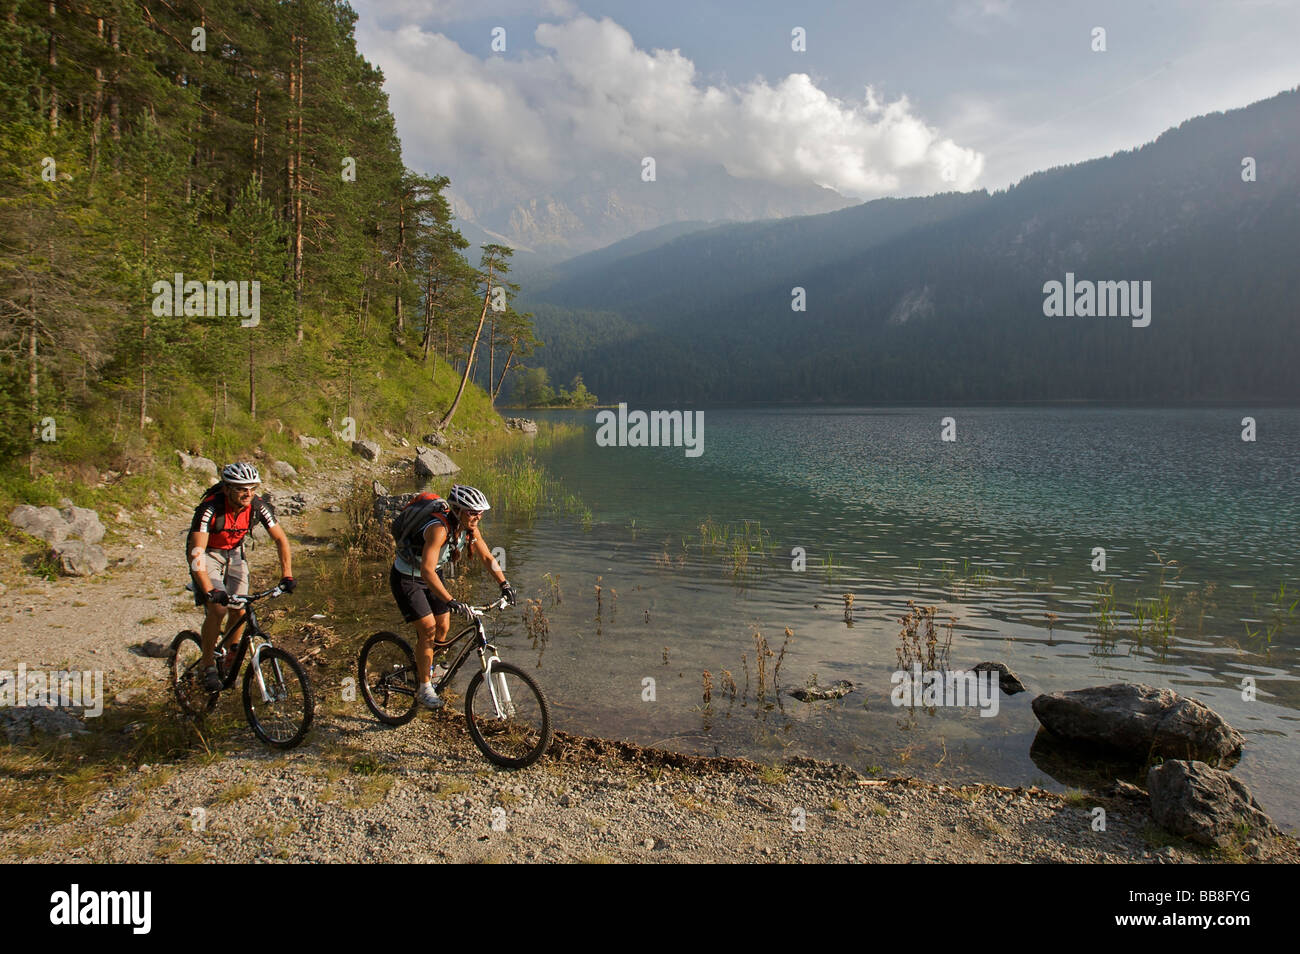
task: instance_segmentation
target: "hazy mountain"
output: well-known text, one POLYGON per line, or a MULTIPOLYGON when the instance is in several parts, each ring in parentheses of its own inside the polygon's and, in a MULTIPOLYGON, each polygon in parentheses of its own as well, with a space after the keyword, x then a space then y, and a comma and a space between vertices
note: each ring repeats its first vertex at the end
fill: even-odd
POLYGON ((1300 400, 1299 274, 1294 255, 1300 244, 1300 92, 1292 91, 1242 109, 1192 119, 1137 150, 1034 174, 1007 191, 876 201, 822 216, 712 227, 559 279, 543 291, 525 289, 524 307, 535 312, 546 349, 535 358, 560 382, 580 371, 600 398, 669 404, 685 401, 915 401, 1093 399, 1169 401, 1220 400, 1300 400), (1069 272, 1079 280, 1151 282, 1151 324, 1135 328, 1129 318, 1045 317, 1044 283, 1065 281, 1069 272), (792 288, 805 289, 807 311, 792 311, 792 288), (1244 158, 1255 160, 1255 181, 1243 181, 1244 158))
POLYGON ((526 247, 548 264, 604 247, 650 229, 690 221, 748 221, 830 211, 852 205, 855 201, 818 186, 791 187, 732 177, 718 166, 685 170, 658 168, 656 182, 641 182, 639 165, 631 165, 626 177, 615 180, 604 174, 580 179, 550 194, 522 199, 485 192, 462 194, 453 189, 458 220, 507 238, 510 244, 526 247))

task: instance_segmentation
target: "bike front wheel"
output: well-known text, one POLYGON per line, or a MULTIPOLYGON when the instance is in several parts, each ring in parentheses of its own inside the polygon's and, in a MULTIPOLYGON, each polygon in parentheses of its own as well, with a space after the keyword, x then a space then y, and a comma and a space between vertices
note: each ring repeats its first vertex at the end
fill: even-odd
POLYGON ((418 688, 414 653, 408 642, 393 632, 379 632, 370 637, 361 650, 358 666, 358 680, 366 705, 379 720, 388 725, 402 725, 413 719, 417 712, 416 693, 418 688))
POLYGON ((531 675, 514 665, 497 661, 492 666, 491 680, 486 679, 482 671, 475 673, 466 691, 465 711, 470 737, 492 763, 509 768, 521 768, 532 764, 544 754, 553 739, 548 701, 531 675))
POLYGON ((310 728, 314 713, 314 700, 310 681, 301 663, 291 654, 284 650, 268 646, 253 656, 257 663, 246 668, 243 686, 243 704, 248 723, 260 740, 274 748, 289 749, 299 745, 310 728))
POLYGON ((182 711, 190 718, 200 719, 213 709, 217 702, 218 694, 207 690, 203 687, 204 673, 201 664, 201 637, 195 631, 181 631, 174 639, 170 647, 169 664, 170 679, 175 697, 182 711))

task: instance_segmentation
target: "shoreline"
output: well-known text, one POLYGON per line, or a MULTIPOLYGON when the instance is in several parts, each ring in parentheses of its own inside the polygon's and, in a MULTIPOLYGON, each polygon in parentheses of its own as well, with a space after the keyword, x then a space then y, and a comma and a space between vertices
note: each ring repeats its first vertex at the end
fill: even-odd
MULTIPOLYGON (((868 778, 845 766, 801 757, 768 767, 744 758, 694 756, 617 740, 577 737, 558 730, 552 751, 538 764, 517 773, 493 768, 474 748, 455 705, 396 729, 377 724, 361 702, 342 699, 339 680, 353 671, 347 659, 310 670, 318 691, 317 721, 304 745, 285 754, 261 746, 246 727, 236 693, 224 694, 201 745, 191 737, 179 758, 102 766, 102 775, 80 801, 55 811, 39 804, 40 786, 13 777, 3 782, 5 799, 24 796, 38 804, 0 829, 0 853, 17 861, 457 861, 1108 862, 1300 861, 1300 850, 1290 837, 1252 843, 1233 853, 1211 852, 1154 829, 1145 801, 1096 793, 1066 797, 1034 788, 930 783, 906 776, 868 778), (1093 831, 1094 808, 1106 809, 1106 831, 1093 831)), ((0 598, 0 667, 101 669, 108 673, 104 716, 86 725, 124 750, 143 729, 183 732, 167 684, 166 660, 135 655, 130 646, 198 625, 177 568, 189 502, 204 486, 198 477, 171 492, 180 509, 149 506, 112 525, 109 557, 137 556, 98 577, 15 581, 0 598)), ((385 479, 395 458, 379 465, 345 457, 305 472, 293 486, 269 479, 264 486, 278 499, 301 492, 309 499, 301 515, 283 517, 298 559, 331 546, 302 531, 361 477, 385 479)), ((34 746, 0 743, 9 770, 33 752, 61 750, 57 741, 34 746)), ((268 553, 254 556, 254 567, 275 558, 268 553)), ((69 760, 80 742, 61 746, 69 760)))

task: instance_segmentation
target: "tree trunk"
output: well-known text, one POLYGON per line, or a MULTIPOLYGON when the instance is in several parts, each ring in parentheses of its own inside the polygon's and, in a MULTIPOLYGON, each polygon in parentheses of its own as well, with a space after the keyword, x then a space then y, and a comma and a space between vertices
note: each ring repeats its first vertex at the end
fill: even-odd
POLYGON ((404 319, 402 297, 402 278, 405 241, 405 195, 401 194, 399 198, 399 214, 396 265, 395 296, 395 310, 397 322, 397 330, 400 335, 404 330, 404 319))
MULTIPOLYGON (((119 76, 119 72, 117 67, 120 50, 120 36, 118 24, 114 21, 109 24, 109 40, 113 53, 114 66, 111 77, 111 83, 109 95, 109 110, 110 132, 115 144, 120 142, 121 129, 120 118, 120 98, 117 94, 117 84, 119 76)), ((120 159, 115 156, 114 163, 116 169, 120 163, 120 159)))
POLYGON ((492 384, 494 376, 495 342, 495 311, 490 325, 488 345, 489 367, 489 371, 487 379, 487 388, 490 400, 490 404, 494 401, 495 395, 492 389, 492 384))
POLYGON ((249 410, 251 418, 256 419, 256 402, 254 352, 254 330, 250 327, 249 332, 249 410))
POLYGON ((493 404, 499 395, 505 377, 516 349, 513 345, 503 366, 502 371, 492 392, 491 397, 493 404))
POLYGON ((293 39, 297 49, 297 63, 290 66, 290 101, 292 110, 289 122, 293 146, 289 153, 289 189, 293 232, 291 238, 291 256, 293 267, 296 342, 301 344, 303 337, 302 287, 303 277, 302 253, 303 249, 302 173, 302 134, 303 38, 296 35, 293 39))
MULTIPOLYGON (((140 372, 140 406, 138 426, 142 431, 146 425, 147 409, 148 363, 148 337, 150 329, 149 317, 151 313, 146 297, 146 305, 142 310, 142 324, 140 372)), ((142 242, 144 273, 148 274, 149 254, 149 178, 147 175, 144 179, 143 201, 144 224, 142 242)))
POLYGON ((492 280, 495 261, 490 260, 488 264, 488 273, 483 305, 473 341, 469 350, 469 356, 458 388, 454 399, 450 407, 437 426, 439 430, 445 429, 450 423, 462 397, 473 369, 474 360, 488 308, 492 290, 492 280))
POLYGON ((56 45, 57 5, 55 0, 50 0, 48 7, 50 21, 47 62, 50 69, 50 96, 48 118, 51 133, 57 133, 59 121, 59 107, 58 88, 53 74, 58 63, 56 45))

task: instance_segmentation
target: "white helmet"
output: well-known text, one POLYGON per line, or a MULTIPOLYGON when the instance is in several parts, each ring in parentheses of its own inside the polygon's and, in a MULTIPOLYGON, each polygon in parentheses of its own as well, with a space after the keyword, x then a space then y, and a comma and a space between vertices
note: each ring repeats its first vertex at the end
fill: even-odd
POLYGON ((490 506, 484 494, 476 488, 463 485, 456 485, 451 488, 447 499, 450 505, 460 510, 469 510, 481 512, 489 510, 490 506))
POLYGON ((252 464, 241 462, 237 462, 226 465, 223 469, 221 476, 224 483, 235 485, 252 485, 261 483, 259 472, 252 464))

